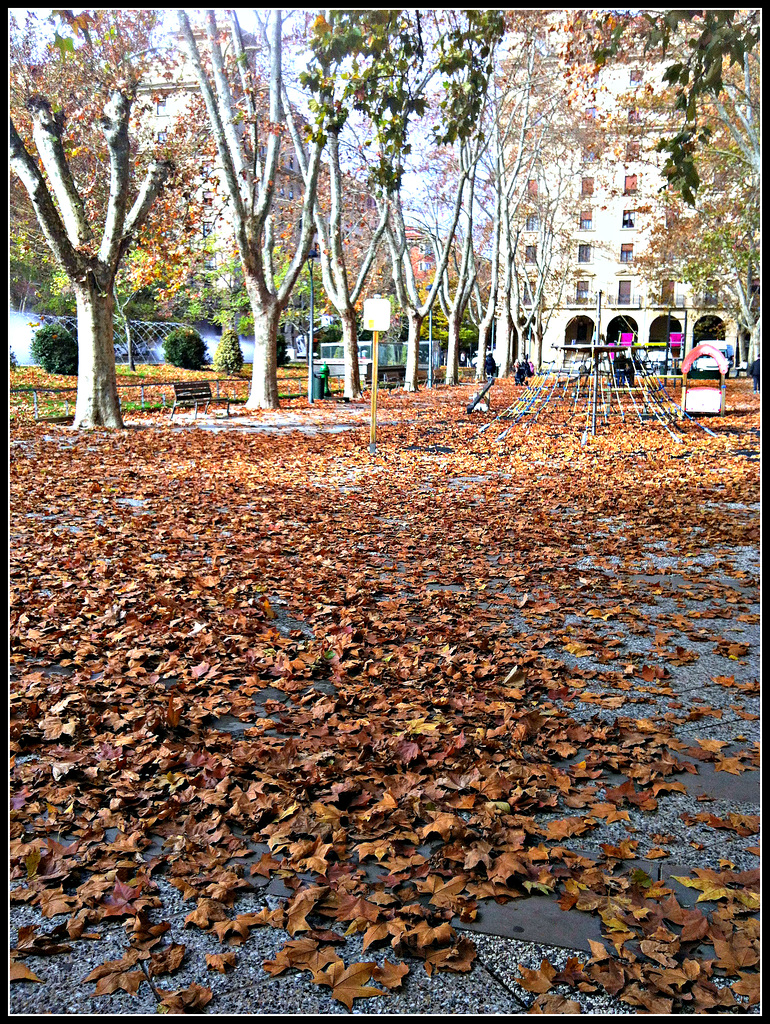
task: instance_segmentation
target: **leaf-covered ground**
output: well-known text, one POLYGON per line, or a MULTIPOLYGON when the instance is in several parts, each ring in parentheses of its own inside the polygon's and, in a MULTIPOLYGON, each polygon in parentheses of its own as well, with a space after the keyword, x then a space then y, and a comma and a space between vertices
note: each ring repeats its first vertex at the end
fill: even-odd
MULTIPOLYGON (((470 387, 381 395, 377 456, 368 455, 367 403, 300 403, 234 420, 146 414, 116 435, 14 421, 11 432, 11 899, 20 925, 11 940, 12 1011, 29 1013, 43 988, 48 1011, 66 1012, 45 969, 66 957, 97 1012, 142 1012, 147 1000, 169 1012, 217 1012, 228 977, 250 969, 255 932, 281 939, 260 970, 277 987, 300 972, 344 1008, 380 1005, 441 972, 474 972, 489 916, 551 906, 590 935, 586 956, 521 968, 510 987, 533 1012, 576 1012, 595 996, 610 995, 627 1012, 725 1011, 758 1004, 759 819, 745 783, 757 777, 759 402, 748 381, 730 381, 728 417, 683 427, 681 444, 651 424, 602 431, 581 447, 581 430, 541 421, 498 442, 489 416, 465 416, 470 387), (691 783, 728 778, 739 788, 721 800, 691 783), (191 937, 201 935, 217 950, 196 961, 191 937)), ((513 384, 496 387, 498 411, 513 394, 513 384)))

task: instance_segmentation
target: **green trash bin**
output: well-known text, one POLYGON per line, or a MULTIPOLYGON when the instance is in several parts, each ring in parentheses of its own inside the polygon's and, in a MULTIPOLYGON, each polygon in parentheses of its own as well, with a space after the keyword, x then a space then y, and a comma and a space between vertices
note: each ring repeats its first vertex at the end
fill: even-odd
POLYGON ((325 398, 325 390, 326 378, 320 373, 314 373, 313 380, 313 388, 312 392, 314 400, 321 400, 325 398))

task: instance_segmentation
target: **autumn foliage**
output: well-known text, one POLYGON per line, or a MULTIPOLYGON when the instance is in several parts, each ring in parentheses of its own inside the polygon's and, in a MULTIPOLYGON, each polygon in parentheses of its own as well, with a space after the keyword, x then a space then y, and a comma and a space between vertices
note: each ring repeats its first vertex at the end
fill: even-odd
MULTIPOLYGON (((544 1012, 565 1009, 553 986, 612 993, 634 1007, 659 1012, 728 1008, 756 996, 758 872, 707 862, 682 879, 708 904, 687 905, 653 867, 667 847, 647 848, 632 833, 635 817, 652 815, 701 763, 735 775, 758 768, 756 746, 723 755, 721 741, 681 739, 676 731, 691 706, 675 700, 677 672, 698 660, 698 620, 681 616, 674 643, 648 620, 640 598, 641 540, 650 534, 693 564, 692 589, 702 552, 729 559, 736 533, 716 501, 745 505, 757 499, 756 425, 758 404, 743 382, 731 382, 731 412, 710 437, 690 423, 680 447, 653 425, 622 428, 579 445, 579 433, 541 423, 499 447, 468 418, 457 390, 381 396, 377 457, 369 457, 364 406, 344 406, 349 430, 330 433, 189 430, 148 416, 127 432, 79 434, 20 424, 12 433, 11 898, 63 922, 53 930, 22 929, 11 959, 15 978, 31 980, 39 962, 118 921, 126 926, 126 952, 86 978, 96 993, 134 992, 148 983, 166 1008, 195 1013, 212 999, 205 977, 188 989, 160 988, 188 954, 167 917, 158 881, 174 886, 189 907, 184 929, 205 929, 223 944, 208 970, 238 970, 238 950, 255 928, 281 928, 288 942, 264 968, 271 975, 302 970, 346 1006, 407 984, 409 971, 470 971, 476 948, 464 926, 483 916, 486 903, 555 898, 564 913, 596 916, 606 940, 561 973, 547 963, 520 981, 544 1012), (281 883, 281 904, 243 913, 239 898, 281 883), (350 961, 344 935, 361 935, 364 952, 385 948, 388 959, 350 961), (622 630, 647 638, 646 650, 624 648, 622 630)), ((756 816, 708 814, 702 827, 725 830, 756 851, 756 816)), ((746 658, 726 625, 708 637, 726 657, 746 658)), ((726 676, 708 684, 731 688, 739 708, 759 687, 726 676)), ((340 421, 339 407, 316 404, 309 421, 340 421)), ((730 614, 752 622, 745 597, 735 592, 730 614)), ((759 531, 742 527, 741 543, 754 545, 759 531)), ((269 426, 272 414, 262 412, 249 422, 269 426)))

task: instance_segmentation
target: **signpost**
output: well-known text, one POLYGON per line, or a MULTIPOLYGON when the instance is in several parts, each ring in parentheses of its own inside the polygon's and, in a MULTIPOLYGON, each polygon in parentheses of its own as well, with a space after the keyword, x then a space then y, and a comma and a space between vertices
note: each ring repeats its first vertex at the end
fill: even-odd
POLYGON ((378 336, 380 331, 387 331, 390 325, 390 301, 377 295, 373 298, 364 301, 363 316, 363 328, 373 332, 372 386, 371 407, 370 441, 369 450, 373 456, 376 452, 376 418, 378 375, 378 336))

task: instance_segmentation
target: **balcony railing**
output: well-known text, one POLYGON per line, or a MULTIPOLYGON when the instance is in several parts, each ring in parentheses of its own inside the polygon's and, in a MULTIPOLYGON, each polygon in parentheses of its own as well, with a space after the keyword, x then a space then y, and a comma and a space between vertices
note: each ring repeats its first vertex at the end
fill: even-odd
POLYGON ((582 306, 594 306, 596 303, 596 292, 581 292, 569 297, 568 303, 569 305, 582 306))
POLYGON ((687 308, 687 297, 680 293, 660 293, 656 294, 651 294, 648 298, 648 304, 652 306, 661 307, 665 309, 673 309, 682 310, 687 308))
POLYGON ((610 293, 607 297, 608 305, 636 308, 641 308, 642 304, 641 297, 637 294, 623 294, 618 292, 610 293))

